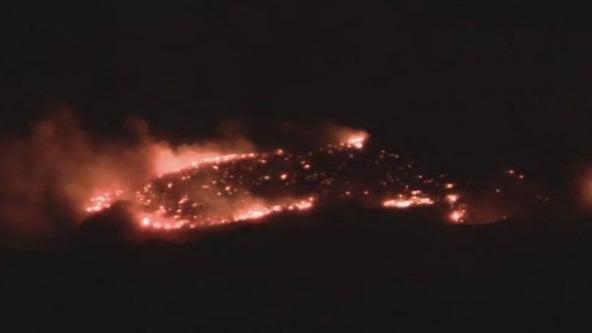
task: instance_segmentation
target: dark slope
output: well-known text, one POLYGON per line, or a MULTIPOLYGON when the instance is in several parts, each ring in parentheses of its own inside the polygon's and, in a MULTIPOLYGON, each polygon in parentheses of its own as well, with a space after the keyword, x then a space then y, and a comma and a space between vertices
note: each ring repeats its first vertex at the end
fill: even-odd
MULTIPOLYGON (((87 234, 84 242, 45 252, 6 250, 1 253, 3 318, 18 325, 14 331, 36 329, 42 330, 109 331, 174 331, 211 329, 291 331, 301 332, 310 327, 335 330, 350 329, 375 331, 381 328, 403 328, 411 330, 426 328, 451 329, 467 325, 475 329, 532 327, 556 328, 574 324, 573 319, 585 313, 590 289, 589 255, 592 251, 592 226, 585 222, 514 221, 482 226, 449 226, 430 223, 413 214, 402 217, 391 213, 341 207, 328 209, 306 216, 280 216, 269 223, 234 226, 206 232, 190 242, 175 243, 152 240, 134 244, 121 242, 116 239, 90 242, 87 234)), ((108 232, 99 233, 94 227, 95 238, 109 238, 108 232)))

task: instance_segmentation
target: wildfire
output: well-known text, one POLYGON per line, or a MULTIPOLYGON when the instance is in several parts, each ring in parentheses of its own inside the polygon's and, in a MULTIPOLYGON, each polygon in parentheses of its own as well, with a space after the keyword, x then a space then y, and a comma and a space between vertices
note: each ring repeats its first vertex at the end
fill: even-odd
MULTIPOLYGON (((339 200, 361 200, 373 202, 375 206, 390 209, 404 209, 437 205, 448 211, 447 218, 451 223, 462 223, 466 221, 468 209, 458 193, 451 193, 451 189, 458 189, 456 184, 446 180, 446 176, 430 177, 416 170, 415 163, 383 149, 373 156, 364 149, 369 134, 360 131, 343 134, 340 142, 323 146, 308 152, 292 153, 283 148, 265 152, 245 152, 214 155, 210 152, 197 159, 186 152, 168 162, 163 154, 158 154, 155 163, 156 176, 138 189, 118 189, 114 191, 101 193, 91 198, 85 210, 89 213, 95 213, 108 208, 117 200, 124 200, 135 204, 134 210, 139 226, 145 229, 162 230, 176 230, 184 228, 195 228, 244 221, 259 220, 277 213, 308 210, 318 205, 339 200)), ((505 173, 511 175, 517 175, 513 170, 505 173)))
MULTIPOLYGON (((109 210, 104 218, 130 216, 140 230, 172 230, 200 228, 229 223, 264 220, 275 214, 291 214, 324 206, 349 205, 387 209, 409 210, 452 223, 488 223, 513 215, 526 206, 549 201, 548 197, 538 195, 537 185, 520 169, 505 169, 497 175, 498 182, 479 188, 482 183, 453 179, 444 174, 430 174, 406 156, 368 144, 369 134, 365 131, 349 129, 338 125, 321 127, 325 132, 307 131, 305 140, 296 147, 280 145, 261 151, 232 128, 220 138, 187 145, 176 145, 151 135, 146 124, 140 121, 131 121, 132 140, 111 140, 88 135, 73 116, 59 114, 35 125, 28 137, 7 144, 8 151, 2 166, 7 171, 4 176, 2 211, 4 217, 12 219, 9 228, 24 231, 49 228, 58 221, 71 218, 78 222, 85 221, 91 215, 109 210), (311 137, 317 138, 321 144, 310 147, 311 137)), ((586 204, 591 203, 590 176, 586 173, 581 190, 586 204)))

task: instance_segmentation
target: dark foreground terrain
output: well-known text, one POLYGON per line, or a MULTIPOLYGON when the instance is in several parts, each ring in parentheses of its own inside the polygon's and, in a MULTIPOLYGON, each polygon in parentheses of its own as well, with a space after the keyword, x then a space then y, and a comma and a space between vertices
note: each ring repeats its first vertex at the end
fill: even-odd
POLYGON ((118 241, 109 232, 81 231, 76 240, 63 247, 42 251, 6 250, 0 251, 2 332, 34 331, 123 332, 231 330, 236 331, 286 331, 303 332, 312 329, 330 331, 376 331, 398 329, 409 331, 428 329, 449 330, 465 327, 480 331, 494 329, 529 331, 536 328, 556 330, 575 325, 589 315, 591 287, 592 222, 581 219, 577 221, 531 221, 515 220, 480 226, 448 226, 426 222, 412 214, 397 216, 390 212, 343 210, 321 211, 305 217, 279 217, 270 223, 240 226, 210 232, 198 239, 181 244, 154 240, 132 244, 118 241))

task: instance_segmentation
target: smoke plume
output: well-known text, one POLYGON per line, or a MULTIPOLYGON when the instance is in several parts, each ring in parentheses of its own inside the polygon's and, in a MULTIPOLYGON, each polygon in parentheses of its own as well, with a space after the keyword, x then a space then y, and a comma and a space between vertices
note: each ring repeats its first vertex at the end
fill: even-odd
POLYGON ((122 188, 136 188, 151 178, 180 168, 190 160, 197 160, 225 152, 245 151, 255 149, 251 143, 234 130, 223 133, 222 138, 200 144, 175 146, 168 142, 156 140, 151 137, 147 123, 137 118, 130 118, 126 125, 132 140, 110 140, 96 138, 85 130, 78 118, 67 108, 60 108, 45 119, 33 125, 27 137, 0 142, 2 153, 0 160, 0 233, 0 244, 15 245, 25 244, 40 245, 50 242, 62 232, 75 229, 88 214, 83 208, 89 198, 103 192, 109 192, 122 188))

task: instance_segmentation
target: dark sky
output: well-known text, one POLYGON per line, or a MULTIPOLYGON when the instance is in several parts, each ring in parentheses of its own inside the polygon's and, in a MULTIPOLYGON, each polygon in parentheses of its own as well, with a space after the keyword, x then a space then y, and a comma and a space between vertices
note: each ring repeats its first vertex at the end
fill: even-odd
POLYGON ((411 152, 420 159, 458 170, 484 164, 500 166, 515 164, 556 172, 551 166, 581 160, 592 146, 590 130, 592 33, 582 9, 532 4, 463 4, 455 1, 433 5, 420 1, 335 1, 329 2, 275 1, 252 3, 241 1, 187 1, 177 5, 124 4, 104 2, 78 4, 26 3, 3 9, 0 78, 1 127, 7 133, 19 132, 30 121, 39 119, 53 103, 67 103, 99 132, 110 133, 122 123, 126 114, 138 114, 160 129, 184 136, 204 136, 223 118, 240 118, 262 131, 273 121, 300 120, 315 122, 324 119, 367 129, 379 140, 393 149, 411 152))

